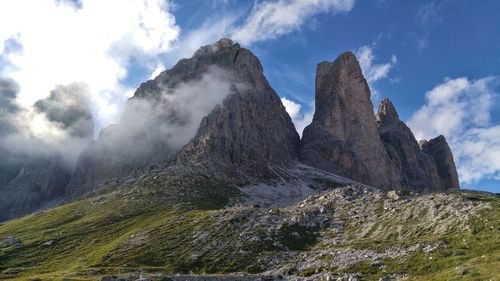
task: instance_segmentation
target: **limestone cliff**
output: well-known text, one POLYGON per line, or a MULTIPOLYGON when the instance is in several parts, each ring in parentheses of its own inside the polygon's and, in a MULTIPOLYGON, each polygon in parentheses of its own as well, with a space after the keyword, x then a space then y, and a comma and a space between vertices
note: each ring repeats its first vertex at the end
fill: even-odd
POLYGON ((391 161, 380 139, 373 114, 373 106, 370 99, 370 90, 356 58, 351 52, 340 55, 334 62, 323 62, 317 65, 315 102, 316 108, 312 123, 306 127, 303 133, 300 161, 308 165, 322 169, 380 188, 389 189, 399 188, 401 180, 398 169, 391 161))

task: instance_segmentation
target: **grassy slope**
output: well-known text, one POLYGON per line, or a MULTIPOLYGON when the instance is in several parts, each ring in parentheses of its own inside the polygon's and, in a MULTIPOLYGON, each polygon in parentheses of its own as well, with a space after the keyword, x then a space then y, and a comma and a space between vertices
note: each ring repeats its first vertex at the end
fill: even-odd
MULTIPOLYGON (((167 178, 158 177, 146 179, 135 184, 137 188, 101 195, 12 221, 0 227, 0 240, 11 234, 21 240, 22 245, 3 248, 0 254, 0 271, 7 270, 0 278, 7 280, 32 280, 36 277, 45 280, 95 280, 101 275, 143 271, 174 273, 199 273, 258 272, 263 270, 259 260, 259 253, 277 251, 273 246, 265 243, 239 240, 238 221, 223 221, 216 219, 222 212, 214 210, 224 206, 229 198, 238 194, 235 189, 204 179, 191 179, 190 186, 200 187, 188 192, 181 187, 188 178, 180 176, 167 178), (48 241, 54 241, 50 246, 42 245, 48 241)), ((387 274, 408 274, 420 280, 483 280, 500 278, 500 199, 496 196, 477 193, 463 192, 453 196, 464 196, 473 201, 488 202, 493 208, 469 219, 467 229, 452 227, 443 232, 435 233, 435 228, 416 231, 419 225, 409 225, 402 229, 404 239, 396 239, 394 233, 401 233, 398 220, 403 213, 385 211, 380 202, 373 202, 377 223, 381 226, 360 238, 356 236, 363 224, 352 220, 347 224, 346 233, 350 237, 349 243, 335 247, 366 248, 380 250, 400 245, 408 245, 420 242, 444 241, 448 246, 429 254, 419 249, 406 258, 394 260, 384 260, 385 268, 377 268, 365 262, 355 264, 346 269, 328 269, 334 272, 361 272, 366 280, 375 280, 387 274)), ((282 230, 276 238, 289 248, 300 251, 322 247, 315 239, 327 234, 291 226, 282 230), (299 232, 302 238, 295 239, 291 232, 299 232)), ((342 215, 345 210, 337 210, 342 215)), ((306 271, 297 274, 307 275, 306 271)))
MULTIPOLYGON (((377 280, 387 274, 397 274, 413 276, 418 280, 500 280, 500 198, 494 195, 476 192, 464 191, 455 193, 453 196, 460 196, 467 200, 491 203, 491 209, 483 210, 478 214, 469 218, 465 226, 451 225, 442 232, 436 231, 439 227, 427 228, 416 225, 412 226, 405 221, 403 228, 398 231, 399 235, 403 235, 403 239, 396 238, 395 229, 403 219, 402 211, 392 214, 382 213, 379 217, 381 224, 385 224, 385 234, 383 238, 378 235, 372 235, 371 239, 355 239, 351 246, 359 248, 368 248, 381 250, 388 247, 413 245, 420 243, 439 241, 444 242, 446 246, 434 252, 428 253, 422 250, 418 250, 405 259, 388 259, 383 262, 386 268, 379 270, 368 264, 361 262, 345 270, 351 272, 361 272, 368 276, 367 280, 377 280), (405 231, 410 231, 419 230, 405 236, 405 231)), ((410 220, 418 221, 418 218, 410 218, 410 220)), ((354 227, 350 232, 357 232, 354 227)))

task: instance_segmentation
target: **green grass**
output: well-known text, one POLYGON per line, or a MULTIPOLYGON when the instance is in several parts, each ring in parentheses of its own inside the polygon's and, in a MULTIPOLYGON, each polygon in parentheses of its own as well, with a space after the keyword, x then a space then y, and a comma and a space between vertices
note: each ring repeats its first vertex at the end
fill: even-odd
MULTIPOLYGON (((498 196, 487 195, 483 193, 469 192, 461 192, 460 195, 469 200, 475 201, 490 202, 492 209, 483 210, 480 214, 471 218, 468 224, 469 230, 464 230, 453 229, 442 235, 433 234, 432 229, 423 229, 415 235, 402 240, 392 239, 390 235, 385 238, 375 237, 354 240, 345 247, 370 249, 381 252, 387 249, 401 246, 406 247, 419 243, 437 243, 441 241, 445 243, 446 247, 440 247, 436 252, 426 253, 420 249, 403 259, 389 259, 383 260, 383 268, 376 267, 366 262, 361 262, 344 269, 344 272, 358 272, 363 274, 365 280, 377 280, 385 275, 393 274, 414 276, 418 280, 500 280, 500 201, 498 196)), ((391 217, 384 219, 382 215, 379 223, 387 225, 390 232, 391 227, 399 221, 391 217)), ((404 224, 405 228, 416 227, 409 224, 404 224)), ((356 231, 356 228, 350 230, 356 231)))
MULTIPOLYGON (((401 230, 404 239, 397 239, 396 230, 401 214, 385 211, 381 201, 374 201, 370 209, 376 217, 376 227, 381 226, 384 232, 372 229, 361 238, 354 238, 361 227, 355 220, 344 215, 348 240, 345 244, 333 246, 322 246, 318 237, 337 236, 325 230, 284 224, 266 240, 269 236, 264 229, 256 228, 252 230, 261 240, 253 241, 241 240, 238 225, 249 221, 243 216, 221 220, 216 218, 223 211, 217 210, 228 204, 231 198, 239 194, 237 189, 202 177, 186 177, 180 174, 166 178, 146 179, 130 189, 110 192, 11 221, 0 227, 0 240, 11 234, 21 240, 23 244, 0 249, 0 273, 0 280, 93 280, 105 275, 135 272, 222 274, 234 272, 258 273, 266 270, 259 257, 269 255, 282 251, 308 251, 323 247, 369 249, 381 252, 393 247, 410 246, 416 243, 436 243, 442 240, 447 246, 429 254, 419 249, 404 258, 382 260, 382 267, 363 262, 353 264, 347 268, 309 268, 292 274, 307 276, 324 271, 333 272, 336 276, 346 272, 357 272, 362 274, 364 280, 375 280, 387 274, 409 275, 418 280, 498 280, 500 273, 500 198, 495 196, 472 192, 462 192, 454 194, 476 202, 487 202, 492 208, 470 218, 467 230, 451 229, 443 234, 435 234, 432 230, 437 226, 424 227, 419 223, 423 213, 407 222, 401 230), (54 241, 50 246, 42 245, 48 241, 54 241), (276 246, 275 241, 286 248, 276 246)), ((327 206, 339 215, 348 210, 335 206, 327 206)), ((418 207, 413 203, 408 203, 407 208, 418 207)))
MULTIPOLYGON (((211 210, 218 209, 227 204, 230 199, 238 194, 238 189, 201 177, 185 177, 181 175, 171 175, 167 178, 146 179, 131 189, 99 195, 15 220, 0 226, 0 240, 11 235, 22 241, 20 245, 0 249, 0 272, 8 270, 0 278, 6 280, 30 280, 34 278, 40 278, 44 280, 60 280, 64 278, 79 280, 95 280, 97 276, 135 270, 150 270, 168 273, 211 270, 209 264, 205 259, 204 253, 200 253, 200 258, 194 258, 195 253, 206 243, 195 243, 193 237, 199 231, 210 231, 213 226, 208 218, 211 210), (52 240, 52 246, 43 244, 52 240), (189 179, 189 184, 182 179, 189 179)), ((230 266, 222 261, 217 269, 223 272, 238 267, 237 265, 230 266)), ((227 225, 218 235, 228 235, 223 239, 229 239, 233 234, 227 225)))

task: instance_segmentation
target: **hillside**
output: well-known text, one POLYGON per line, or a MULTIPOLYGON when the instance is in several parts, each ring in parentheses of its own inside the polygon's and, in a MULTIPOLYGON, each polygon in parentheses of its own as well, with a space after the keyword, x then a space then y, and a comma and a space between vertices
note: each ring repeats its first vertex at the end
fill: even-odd
MULTIPOLYGON (((170 168, 152 170, 114 182, 110 181, 102 190, 88 198, 5 223, 0 228, 0 238, 14 237, 13 245, 8 245, 9 238, 3 242, 0 258, 1 280, 98 280, 106 276, 118 276, 135 280, 142 276, 144 280, 213 280, 198 276, 236 274, 230 277, 219 277, 220 280, 261 280, 262 276, 272 279, 281 277, 291 280, 329 280, 342 277, 346 280, 405 280, 495 280, 500 277, 500 197, 493 194, 465 191, 419 195, 388 193, 362 185, 322 178, 308 171, 301 175, 315 191, 313 195, 282 203, 280 207, 270 205, 240 188, 212 180, 197 171, 170 168)), ((299 190, 301 185, 297 182, 289 188, 299 190)), ((276 182, 269 185, 277 188, 276 182)))

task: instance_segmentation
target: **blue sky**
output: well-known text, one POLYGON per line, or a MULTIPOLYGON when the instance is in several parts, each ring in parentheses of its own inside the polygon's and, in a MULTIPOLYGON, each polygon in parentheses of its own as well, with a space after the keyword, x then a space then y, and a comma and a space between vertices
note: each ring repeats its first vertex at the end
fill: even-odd
POLYGON ((407 122, 418 137, 430 138, 444 133, 450 143, 459 167, 462 187, 500 192, 500 23, 500 1, 446 0, 439 1, 351 0, 281 0, 268 1, 200 0, 185 1, 145 0, 108 1, 80 0, 76 6, 71 0, 39 0, 38 14, 26 14, 22 7, 24 0, 12 1, 6 0, 0 6, 0 34, 0 63, 0 75, 12 78, 21 84, 20 101, 28 104, 43 96, 56 83, 87 82, 98 126, 102 127, 117 120, 125 102, 139 83, 172 66, 179 58, 190 56, 199 45, 211 43, 221 37, 231 37, 253 51, 260 58, 271 85, 284 100, 298 128, 306 125, 313 111, 315 66, 322 61, 333 61, 341 52, 350 51, 357 53, 372 90, 375 107, 382 97, 389 97, 395 105, 402 120, 407 122), (61 27, 60 22, 48 23, 45 14, 65 21, 67 28, 61 27), (34 64, 53 65, 53 68, 29 72, 34 64), (16 9, 30 21, 9 17, 16 9), (30 51, 30 43, 45 52, 30 51), (54 36, 38 39, 40 32, 54 36), (36 80, 41 72, 47 72, 46 76, 36 80), (10 22, 9 27, 2 23, 2 19, 10 22), (65 37, 75 43, 69 46, 65 37), (47 91, 29 90, 34 87, 47 91), (88 42, 102 42, 106 44, 92 44, 88 42))

